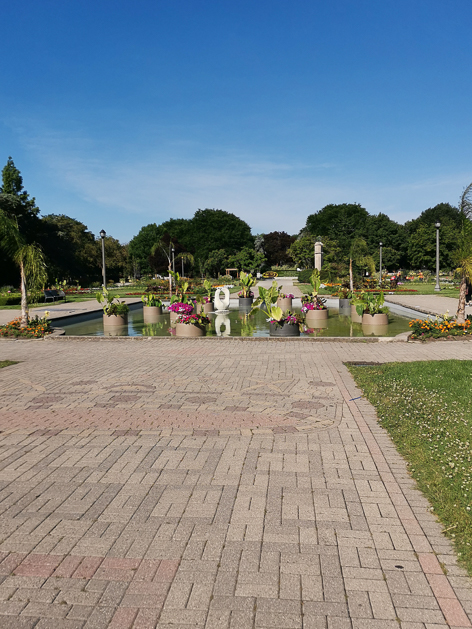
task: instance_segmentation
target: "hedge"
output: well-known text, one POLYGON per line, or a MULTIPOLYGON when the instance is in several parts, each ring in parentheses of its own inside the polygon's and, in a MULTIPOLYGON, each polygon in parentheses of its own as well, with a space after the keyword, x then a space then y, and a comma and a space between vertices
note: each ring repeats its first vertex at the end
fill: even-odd
POLYGON ((298 282, 307 284, 310 283, 311 276, 313 272, 313 269, 307 269, 300 271, 298 274, 298 282))

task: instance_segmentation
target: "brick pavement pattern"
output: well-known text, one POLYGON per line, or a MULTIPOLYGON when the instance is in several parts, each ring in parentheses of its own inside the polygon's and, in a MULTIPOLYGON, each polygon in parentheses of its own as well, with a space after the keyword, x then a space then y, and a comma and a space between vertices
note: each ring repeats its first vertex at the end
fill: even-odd
POLYGON ((384 343, 216 342, 123 339, 112 342, 0 341, 0 358, 23 361, 0 371, 0 627, 7 629, 169 629, 199 627, 210 629, 434 629, 471 626, 472 589, 470 580, 457 564, 454 552, 384 430, 378 425, 373 407, 362 398, 342 361, 404 361, 472 357, 472 344, 463 341, 426 344, 384 343))

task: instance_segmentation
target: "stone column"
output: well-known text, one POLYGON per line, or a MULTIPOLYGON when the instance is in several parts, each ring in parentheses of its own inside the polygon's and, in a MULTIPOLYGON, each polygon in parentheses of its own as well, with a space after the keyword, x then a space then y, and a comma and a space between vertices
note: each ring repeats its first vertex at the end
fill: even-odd
POLYGON ((323 244, 321 241, 317 241, 314 246, 315 268, 321 271, 322 266, 323 262, 323 244))

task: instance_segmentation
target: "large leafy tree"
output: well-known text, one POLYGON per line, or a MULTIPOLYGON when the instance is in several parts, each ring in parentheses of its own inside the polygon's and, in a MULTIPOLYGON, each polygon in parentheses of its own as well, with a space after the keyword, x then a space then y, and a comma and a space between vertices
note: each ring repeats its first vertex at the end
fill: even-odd
POLYGON ((190 230, 181 243, 199 260, 206 260, 211 251, 223 249, 227 255, 233 254, 245 247, 253 248, 254 242, 249 225, 244 221, 233 214, 219 209, 199 209, 189 223, 190 230))
POLYGON ((50 214, 41 218, 41 240, 48 262, 49 280, 59 279, 76 280, 82 283, 87 278, 100 275, 101 259, 101 245, 97 242, 93 233, 89 231, 86 225, 79 221, 62 214, 60 215, 50 214))
POLYGON ((452 269, 454 265, 453 254, 460 236, 461 224, 461 211, 448 203, 441 203, 426 210, 417 218, 405 223, 405 241, 408 247, 408 263, 411 268, 424 268, 434 270, 436 262, 436 230, 434 226, 438 221, 441 225, 440 230, 440 260, 442 268, 452 269))
POLYGON ((266 259, 263 253, 257 251, 253 248, 247 247, 243 247, 240 251, 229 257, 229 266, 232 268, 237 268, 239 271, 254 272, 260 269, 263 264, 265 263, 266 259))
POLYGON ((291 236, 285 232, 274 231, 263 235, 262 248, 267 260, 267 264, 271 266, 285 265, 291 262, 291 258, 288 252, 288 250, 297 237, 291 236))
POLYGON ((129 245, 129 255, 135 268, 139 268, 142 272, 147 273, 152 271, 151 266, 149 262, 149 258, 154 244, 162 238, 163 234, 155 222, 142 227, 137 235, 130 240, 129 245))
POLYGON ((352 242, 357 237, 364 237, 366 233, 367 223, 369 216, 367 210, 357 203, 331 204, 326 206, 316 213, 308 216, 306 223, 305 232, 316 237, 327 237, 338 242, 344 256, 347 256, 352 242))
POLYGON ((373 256, 378 262, 379 254, 379 243, 383 242, 383 265, 392 269, 397 269, 407 264, 407 253, 408 245, 404 226, 397 223, 384 214, 380 213, 377 215, 370 215, 366 222, 366 230, 363 236, 368 246, 369 254, 373 256))

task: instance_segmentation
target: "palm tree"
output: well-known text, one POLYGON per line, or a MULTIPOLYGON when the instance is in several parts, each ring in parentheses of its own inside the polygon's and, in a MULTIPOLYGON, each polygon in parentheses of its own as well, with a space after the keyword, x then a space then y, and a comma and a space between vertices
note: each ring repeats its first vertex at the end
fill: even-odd
POLYGON ((461 278, 458 306, 456 314, 456 319, 459 324, 465 322, 465 307, 467 288, 467 284, 472 281, 472 183, 465 188, 459 203, 459 207, 461 214, 461 228, 458 247, 455 253, 455 259, 461 278))
MULTIPOLYGON (((13 219, 0 207, 0 245, 18 266, 20 271, 21 309, 21 327, 27 327, 29 318, 28 309, 28 290, 32 290, 43 286, 47 278, 46 267, 43 254, 40 248, 35 244, 27 244, 20 233, 17 221, 13 219)), ((2 195, 2 201, 5 201, 5 197, 9 197, 12 195, 2 195)), ((15 202, 11 199, 6 199, 9 202, 15 202)))

